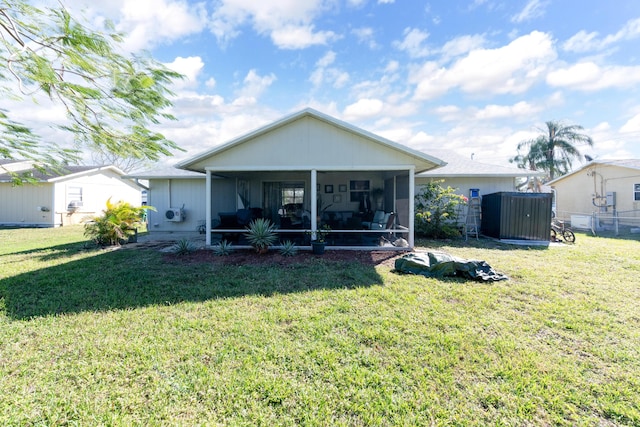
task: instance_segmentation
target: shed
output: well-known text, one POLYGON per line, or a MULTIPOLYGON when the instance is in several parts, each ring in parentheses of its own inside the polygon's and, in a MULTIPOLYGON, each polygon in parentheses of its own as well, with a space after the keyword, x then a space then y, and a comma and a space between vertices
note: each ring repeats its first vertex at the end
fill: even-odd
POLYGON ((549 242, 552 213, 552 193, 532 193, 498 192, 485 195, 482 199, 482 208, 481 231, 484 235, 502 240, 521 240, 531 242, 549 242))

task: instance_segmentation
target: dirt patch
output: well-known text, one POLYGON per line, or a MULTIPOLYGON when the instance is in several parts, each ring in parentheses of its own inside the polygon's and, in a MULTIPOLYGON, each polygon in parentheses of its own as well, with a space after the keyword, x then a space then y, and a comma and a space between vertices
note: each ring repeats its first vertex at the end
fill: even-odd
POLYGON ((165 260, 172 262, 195 263, 207 263, 221 265, 278 265, 283 266, 301 264, 320 260, 331 262, 357 262, 361 264, 374 266, 381 265, 393 268, 395 259, 402 256, 405 252, 383 251, 326 250, 322 255, 315 255, 310 251, 299 251, 296 255, 288 257, 283 256, 276 250, 271 250, 265 254, 258 254, 251 250, 236 250, 226 256, 217 256, 212 250, 200 249, 188 254, 180 255, 170 253, 164 254, 165 260))

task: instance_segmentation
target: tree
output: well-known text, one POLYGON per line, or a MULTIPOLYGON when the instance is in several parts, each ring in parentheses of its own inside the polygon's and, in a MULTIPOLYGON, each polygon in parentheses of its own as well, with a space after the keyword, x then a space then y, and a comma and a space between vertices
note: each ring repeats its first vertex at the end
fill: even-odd
POLYGON ((527 168, 533 170, 547 171, 550 179, 554 179, 558 174, 562 175, 568 172, 572 165, 572 160, 582 157, 576 145, 584 145, 593 146, 593 140, 588 136, 580 132, 584 127, 577 125, 566 125, 559 121, 547 121, 545 129, 539 128, 541 134, 534 139, 520 142, 517 147, 519 154, 509 161, 517 163, 519 167, 527 168), (528 152, 524 154, 519 153, 524 148, 528 148, 528 152))
MULTIPOLYGON (((183 78, 180 74, 167 69, 148 55, 126 55, 117 50, 124 36, 113 31, 113 24, 108 24, 104 33, 91 30, 73 18, 64 6, 56 8, 36 8, 26 0, 0 0, 0 89, 5 96, 36 99, 44 95, 49 101, 64 106, 68 120, 57 127, 72 134, 78 146, 96 146, 121 157, 156 160, 180 149, 176 144, 149 128, 163 120, 176 120, 165 111, 172 105, 169 98, 172 94, 168 87, 174 79, 183 78)), ((78 149, 62 148, 50 141, 44 141, 29 127, 12 119, 7 111, 0 111, 0 158, 33 160, 35 165, 51 166, 61 162, 75 162, 78 158, 78 149)))
POLYGON ((130 172, 152 166, 147 159, 142 159, 130 156, 126 158, 111 152, 101 147, 93 147, 90 154, 91 160, 87 165, 97 165, 101 166, 108 165, 113 165, 125 172, 130 172))
POLYGON ((415 196, 415 229, 417 234, 423 236, 433 238, 447 238, 456 237, 460 235, 457 222, 461 209, 467 202, 467 197, 455 193, 455 189, 449 186, 445 187, 442 186, 443 180, 437 181, 432 181, 422 187, 420 191, 415 196))

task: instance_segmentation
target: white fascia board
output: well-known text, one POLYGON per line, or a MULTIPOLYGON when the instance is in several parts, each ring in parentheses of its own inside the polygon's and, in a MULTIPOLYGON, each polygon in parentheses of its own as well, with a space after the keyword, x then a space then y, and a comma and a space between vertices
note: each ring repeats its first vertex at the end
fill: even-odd
POLYGON ((284 172, 307 171, 315 170, 324 172, 325 171, 339 172, 344 171, 374 172, 379 171, 408 170, 415 169, 415 165, 411 165, 363 166, 364 165, 352 166, 320 165, 318 166, 280 166, 276 167, 272 166, 257 166, 244 168, 232 167, 209 167, 205 168, 206 171, 215 172, 284 172))
POLYGON ((111 170, 122 177, 126 174, 117 167, 111 165, 109 166, 104 166, 95 168, 58 177, 48 179, 44 182, 49 182, 54 183, 67 180, 86 175, 99 171, 107 170, 111 170))

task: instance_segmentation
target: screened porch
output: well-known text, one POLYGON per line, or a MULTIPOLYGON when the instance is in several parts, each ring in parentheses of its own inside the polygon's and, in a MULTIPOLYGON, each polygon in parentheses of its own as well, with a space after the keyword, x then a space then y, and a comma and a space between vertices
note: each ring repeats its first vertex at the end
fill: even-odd
POLYGON ((207 181, 210 198, 207 244, 214 245, 223 240, 228 241, 239 247, 249 246, 244 234, 246 228, 254 218, 267 218, 275 225, 278 235, 278 245, 288 240, 302 247, 309 247, 318 230, 327 231, 325 242, 328 248, 375 248, 404 249, 412 245, 413 211, 413 170, 393 170, 370 171, 329 171, 325 170, 297 171, 249 171, 223 172, 209 171, 207 181))

